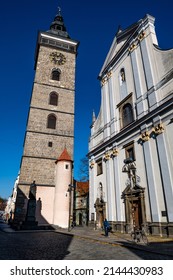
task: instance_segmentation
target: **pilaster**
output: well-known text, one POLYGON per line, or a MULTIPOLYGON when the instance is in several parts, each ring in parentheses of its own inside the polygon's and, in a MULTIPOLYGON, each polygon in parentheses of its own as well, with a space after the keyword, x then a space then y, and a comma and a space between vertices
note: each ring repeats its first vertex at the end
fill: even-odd
POLYGON ((107 80, 109 78, 105 77, 103 83, 103 79, 102 82, 102 92, 103 108, 103 112, 104 128, 104 138, 106 142, 110 136, 110 109, 109 92, 107 80))
MULTIPOLYGON (((144 97, 145 90, 142 81, 143 78, 144 80, 144 73, 139 64, 138 60, 140 49, 139 47, 138 49, 134 49, 134 51, 131 51, 131 60, 132 64, 133 72, 135 87, 136 98, 137 114, 138 116, 142 116, 148 111, 148 107, 144 97), (137 52, 138 50, 138 54, 137 52)), ((140 54, 140 58, 141 60, 141 56, 140 54)))
POLYGON ((150 44, 145 39, 140 42, 142 57, 144 66, 144 70, 145 74, 147 87, 148 91, 148 97, 149 107, 153 109, 157 107, 158 98, 157 97, 156 92, 154 87, 155 85, 153 66, 154 59, 151 53, 152 51, 151 47, 150 49, 150 44))
POLYGON ((109 221, 114 221, 115 219, 115 193, 113 189, 113 180, 114 176, 112 166, 112 160, 109 152, 105 152, 107 153, 105 158, 104 159, 106 167, 106 181, 107 199, 107 217, 109 221))
POLYGON ((94 206, 95 202, 94 199, 96 199, 95 188, 96 190, 95 186, 95 182, 94 177, 95 179, 95 174, 96 164, 94 158, 91 158, 89 164, 89 212, 90 216, 89 219, 90 221, 92 217, 91 216, 93 212, 95 216, 95 210, 94 206))
POLYGON ((165 196, 167 212, 168 221, 171 222, 173 222, 173 179, 171 175, 171 169, 168 154, 167 146, 165 142, 165 137, 166 137, 164 133, 160 133, 156 138, 158 151, 160 165, 160 169, 162 176, 162 182, 165 196))
POLYGON ((113 159, 114 176, 115 193, 115 197, 116 213, 116 221, 122 221, 124 220, 123 215, 123 208, 122 210, 123 204, 122 206, 122 201, 121 197, 122 193, 120 181, 120 172, 121 172, 119 167, 120 167, 119 159, 118 156, 114 156, 113 159))
POLYGON ((150 148, 150 143, 148 140, 144 142, 143 146, 144 154, 144 158, 145 162, 146 170, 148 181, 148 190, 150 199, 151 211, 152 218, 153 222, 159 222, 160 220, 160 214, 158 201, 157 194, 157 187, 155 179, 154 163, 153 163, 151 147, 150 148))
POLYGON ((109 74, 108 84, 109 96, 109 101, 110 105, 109 103, 110 111, 110 130, 111 136, 115 134, 117 129, 116 130, 115 115, 115 102, 113 92, 112 77, 112 71, 110 71, 109 74))

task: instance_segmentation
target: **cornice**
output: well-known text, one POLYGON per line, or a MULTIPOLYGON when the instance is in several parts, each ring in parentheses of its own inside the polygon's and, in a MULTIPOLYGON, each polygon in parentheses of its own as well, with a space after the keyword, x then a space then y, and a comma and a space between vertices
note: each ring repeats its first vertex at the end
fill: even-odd
POLYGON ((68 135, 67 133, 61 134, 63 133, 57 133, 43 132, 30 130, 26 130, 26 134, 29 133, 41 134, 46 135, 47 135, 51 136, 49 135, 57 137, 57 136, 60 137, 58 136, 65 137, 74 138, 74 135, 70 134, 68 135))
POLYGON ((53 39, 52 38, 57 41, 59 41, 65 43, 71 44, 75 46, 77 46, 79 43, 80 42, 72 39, 66 38, 61 37, 63 38, 57 36, 57 35, 47 32, 40 32, 40 36, 47 38, 53 39))
POLYGON ((36 82, 38 81, 34 81, 34 84, 37 84, 43 86, 57 88, 63 90, 71 91, 72 93, 76 90, 73 88, 68 88, 64 87, 51 84, 36 82))
POLYGON ((145 122, 147 122, 153 118, 160 113, 162 113, 169 108, 173 106, 173 96, 171 99, 167 101, 163 104, 153 110, 146 115, 135 121, 134 121, 126 127, 124 128, 118 133, 110 139, 109 139, 96 147, 93 150, 89 151, 88 156, 91 156, 95 154, 96 153, 103 151, 107 146, 111 146, 112 144, 116 142, 118 143, 122 138, 127 138, 125 137, 129 136, 129 133, 133 133, 134 131, 138 130, 141 125, 145 122))
POLYGON ((34 106, 32 106, 31 104, 30 109, 35 109, 40 110, 47 111, 51 113, 53 112, 56 113, 65 114, 69 115, 73 115, 73 116, 76 114, 69 112, 68 112, 57 110, 50 109, 44 108, 42 108, 34 106))

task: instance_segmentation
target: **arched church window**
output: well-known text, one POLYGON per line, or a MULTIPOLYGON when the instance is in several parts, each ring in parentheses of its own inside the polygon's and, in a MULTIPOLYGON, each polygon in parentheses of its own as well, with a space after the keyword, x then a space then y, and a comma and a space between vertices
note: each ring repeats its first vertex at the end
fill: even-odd
POLYGON ((51 75, 51 79, 54 80, 60 81, 60 76, 61 72, 60 69, 53 69, 51 75))
POLYGON ((47 122, 47 128, 54 129, 56 128, 56 116, 52 114, 51 113, 48 117, 47 122))
POLYGON ((133 112, 132 107, 130 103, 128 103, 124 105, 122 111, 122 117, 123 127, 124 127, 131 123, 131 121, 132 123, 134 119, 133 116, 133 112))
POLYGON ((58 94, 55 92, 51 92, 49 98, 49 104, 52 105, 53 105, 57 106, 58 104, 58 94))

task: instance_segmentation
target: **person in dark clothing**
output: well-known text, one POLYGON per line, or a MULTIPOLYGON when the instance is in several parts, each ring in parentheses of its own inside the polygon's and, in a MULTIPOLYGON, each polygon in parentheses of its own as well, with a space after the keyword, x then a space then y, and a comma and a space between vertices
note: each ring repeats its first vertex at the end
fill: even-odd
POLYGON ((106 236, 108 237, 108 234, 110 226, 109 221, 108 223, 107 219, 105 219, 103 225, 104 225, 105 235, 106 236))

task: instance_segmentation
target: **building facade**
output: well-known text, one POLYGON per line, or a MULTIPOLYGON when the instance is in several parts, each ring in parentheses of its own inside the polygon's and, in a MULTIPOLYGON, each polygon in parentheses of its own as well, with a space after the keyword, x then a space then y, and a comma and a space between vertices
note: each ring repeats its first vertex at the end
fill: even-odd
POLYGON ((144 227, 150 234, 169 235, 173 234, 173 137, 173 49, 163 50, 159 48, 154 24, 155 20, 152 16, 148 15, 124 30, 119 29, 116 34, 99 75, 101 86, 101 105, 99 114, 97 118, 93 115, 89 145, 90 173, 90 223, 96 222, 98 228, 102 226, 103 219, 106 218, 112 223, 113 229, 123 232, 130 232, 133 227, 144 227))
POLYGON ((88 225, 89 215, 89 181, 84 182, 74 181, 74 207, 73 205, 74 211, 74 217, 75 225, 78 226, 86 226, 88 225))
POLYGON ((36 210, 36 219, 39 224, 47 223, 51 224, 57 219, 54 217, 55 193, 55 186, 59 180, 56 175, 57 167, 55 163, 66 146, 66 148, 72 161, 73 161, 74 131, 74 109, 75 87, 75 77, 76 59, 78 44, 76 40, 71 39, 65 27, 63 18, 60 9, 50 26, 50 30, 43 32, 39 32, 36 46, 35 61, 35 76, 33 84, 32 92, 25 136, 23 156, 22 155, 20 170, 14 220, 15 225, 20 224, 25 220, 26 216, 31 185, 33 181, 36 186, 32 198, 36 200, 37 209, 36 210))
POLYGON ((12 194, 8 199, 5 210, 5 218, 7 222, 8 220, 9 224, 14 219, 15 207, 17 194, 17 190, 19 179, 19 174, 16 179, 13 187, 12 194))

